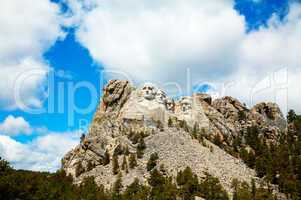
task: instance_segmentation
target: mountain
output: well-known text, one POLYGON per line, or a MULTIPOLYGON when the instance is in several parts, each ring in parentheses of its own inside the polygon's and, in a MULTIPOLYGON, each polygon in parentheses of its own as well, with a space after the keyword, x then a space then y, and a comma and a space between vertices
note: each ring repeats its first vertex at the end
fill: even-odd
POLYGON ((286 131, 286 121, 278 106, 274 103, 260 103, 250 109, 233 97, 225 97, 213 100, 208 94, 195 94, 190 97, 183 97, 177 101, 168 97, 164 91, 147 82, 142 88, 135 88, 130 82, 121 80, 111 80, 103 91, 103 96, 94 117, 87 135, 82 137, 79 145, 65 155, 62 161, 62 169, 69 175, 73 177, 74 183, 79 184, 87 177, 94 177, 96 183, 108 189, 113 187, 114 183, 121 178, 124 186, 130 185, 137 177, 141 184, 147 185, 150 175, 149 171, 156 169, 166 176, 176 178, 178 173, 188 167, 201 179, 208 174, 219 179, 222 186, 229 194, 233 193, 233 181, 252 183, 253 179, 256 185, 262 185, 268 188, 280 197, 284 198, 279 192, 275 185, 267 183, 264 177, 265 173, 261 176, 252 165, 260 144, 268 147, 279 144, 279 136, 286 131))

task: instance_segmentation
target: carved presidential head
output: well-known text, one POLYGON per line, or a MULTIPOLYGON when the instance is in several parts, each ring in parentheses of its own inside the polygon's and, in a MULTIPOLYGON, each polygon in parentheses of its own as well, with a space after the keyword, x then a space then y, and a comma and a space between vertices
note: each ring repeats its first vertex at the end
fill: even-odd
POLYGON ((149 83, 145 83, 142 88, 141 91, 144 98, 148 100, 152 100, 155 99, 156 95, 156 88, 153 84, 149 83))
POLYGON ((191 97, 183 97, 180 101, 180 105, 181 111, 185 114, 189 113, 192 109, 192 104, 193 102, 191 97))
POLYGON ((175 103, 173 99, 169 98, 167 98, 166 101, 166 106, 167 110, 170 110, 168 111, 174 112, 175 108, 175 103))
POLYGON ((158 89, 155 97, 157 102, 161 104, 164 104, 165 106, 167 98, 166 94, 163 90, 159 89, 158 89))

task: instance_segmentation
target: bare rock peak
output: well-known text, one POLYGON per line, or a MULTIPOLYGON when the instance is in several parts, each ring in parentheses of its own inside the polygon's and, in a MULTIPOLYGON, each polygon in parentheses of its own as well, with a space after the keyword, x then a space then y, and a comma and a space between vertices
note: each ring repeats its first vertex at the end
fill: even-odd
POLYGON ((231 192, 231 181, 235 179, 250 182, 252 178, 256 178, 256 173, 248 167, 238 158, 225 151, 230 148, 235 138, 245 130, 254 124, 271 136, 271 142, 275 142, 275 135, 284 128, 285 121, 279 107, 272 103, 260 103, 250 109, 236 99, 229 96, 214 100, 207 94, 199 94, 183 97, 179 100, 175 100, 167 96, 166 92, 151 83, 145 83, 142 87, 136 88, 128 81, 122 80, 111 80, 104 89, 101 102, 96 112, 88 133, 78 146, 65 155, 62 162, 64 170, 75 178, 75 183, 80 183, 84 177, 91 176, 95 177, 96 182, 110 188, 119 172, 123 172, 123 183, 128 186, 136 177, 145 184, 148 176, 146 167, 150 154, 158 153, 158 166, 164 165, 167 174, 172 175, 188 166, 201 178, 207 172, 219 179, 227 191, 231 192), (117 164, 126 163, 131 163, 126 172, 116 168, 117 164), (217 138, 219 143, 227 149, 223 149, 213 143, 217 138))

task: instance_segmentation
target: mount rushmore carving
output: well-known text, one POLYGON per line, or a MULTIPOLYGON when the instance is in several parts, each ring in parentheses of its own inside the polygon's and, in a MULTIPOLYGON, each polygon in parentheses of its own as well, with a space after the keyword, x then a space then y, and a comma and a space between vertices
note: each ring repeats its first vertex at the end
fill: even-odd
POLYGON ((250 126, 257 125, 267 136, 270 142, 275 142, 279 132, 285 128, 285 120, 278 106, 273 103, 263 103, 256 105, 252 108, 248 108, 237 100, 231 97, 225 97, 213 100, 208 94, 194 94, 190 97, 183 97, 177 100, 168 97, 163 90, 150 83, 145 84, 139 88, 134 88, 129 81, 111 80, 104 89, 102 98, 89 129, 88 133, 78 146, 66 154, 62 161, 62 167, 68 174, 73 176, 75 183, 80 183, 86 176, 94 176, 96 182, 110 188, 117 178, 112 172, 113 166, 112 161, 117 159, 120 164, 123 158, 128 161, 130 155, 136 155, 143 145, 143 156, 137 156, 136 167, 123 174, 122 181, 125 186, 133 182, 136 177, 142 183, 147 183, 147 176, 146 165, 151 153, 157 153, 159 157, 158 166, 164 165, 165 173, 173 176, 180 170, 188 166, 201 178, 207 172, 218 178, 226 189, 231 193, 231 183, 233 179, 250 182, 251 178, 256 178, 256 173, 245 165, 240 159, 232 156, 211 142, 217 135, 222 145, 230 148, 235 138, 250 126), (194 126, 203 131, 196 134, 205 134, 206 138, 201 142, 190 134, 194 126), (170 121, 185 122, 189 128, 185 129, 180 126, 170 126, 170 121))

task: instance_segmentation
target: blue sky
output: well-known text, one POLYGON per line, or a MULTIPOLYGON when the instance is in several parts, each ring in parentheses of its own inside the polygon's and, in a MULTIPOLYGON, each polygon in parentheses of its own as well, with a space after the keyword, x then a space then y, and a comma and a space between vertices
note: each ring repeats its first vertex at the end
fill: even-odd
MULTIPOLYGON (((284 33, 291 34, 286 37, 301 39, 298 30, 301 24, 299 3, 296 1, 280 0, 239 0, 229 3, 217 3, 217 5, 193 3, 183 6, 193 12, 190 16, 186 13, 180 0, 164 5, 142 1, 141 5, 132 1, 128 4, 122 3, 118 6, 108 3, 101 4, 97 1, 88 1, 85 5, 80 1, 55 0, 55 1, 42 0, 40 5, 33 6, 32 14, 42 12, 41 23, 35 27, 34 22, 30 23, 23 30, 32 29, 27 38, 16 39, 12 36, 3 40, 5 34, 0 34, 0 41, 6 41, 7 45, 0 45, 0 58, 4 59, 2 65, 7 73, 12 75, 20 72, 12 69, 29 70, 24 67, 25 60, 38 65, 38 69, 46 71, 44 75, 32 81, 24 93, 24 98, 33 99, 27 104, 34 108, 48 108, 50 99, 54 99, 53 109, 41 114, 32 114, 15 105, 14 99, 5 93, 0 94, 0 155, 10 161, 17 168, 53 171, 59 167, 60 156, 77 143, 81 127, 80 123, 87 124, 91 121, 102 93, 102 70, 116 70, 124 72, 137 84, 143 81, 150 80, 162 85, 167 81, 177 80, 181 86, 186 81, 179 76, 187 71, 182 66, 187 64, 192 73, 192 88, 198 88, 203 91, 219 88, 223 83, 241 78, 239 86, 247 88, 252 86, 246 84, 258 82, 271 74, 276 77, 279 67, 286 67, 288 73, 299 74, 298 62, 290 54, 275 63, 267 59, 275 49, 266 45, 262 48, 253 45, 262 41, 267 41, 266 37, 276 39, 267 42, 267 44, 278 44, 277 49, 283 46, 295 52, 296 48, 293 43, 283 44, 284 33), (192 21, 192 31, 200 32, 199 36, 195 38, 183 33, 185 29, 185 20, 192 16, 196 13, 196 21, 192 21), (91 91, 84 87, 71 92, 75 97, 70 97, 68 85, 72 87, 84 83, 94 87, 96 95, 91 96, 91 91), (46 83, 50 76, 53 76, 52 93, 47 97, 40 95, 40 91, 48 87, 46 83), (28 152, 29 156, 35 155, 47 157, 46 161, 38 159, 34 160, 23 159, 19 152, 28 152), (165 20, 166 16, 174 17, 172 11, 179 12, 183 16, 177 24, 165 20), (83 113, 74 112, 74 107, 68 108, 70 101, 80 108, 85 108, 92 103, 91 109, 83 113), (56 153, 40 145, 41 140, 51 147, 62 146, 66 147, 56 153), (174 35, 168 29, 178 31, 183 43, 171 39, 174 35), (130 6, 134 6, 138 12, 129 13, 130 6), (57 138, 61 138, 63 143, 52 144, 57 138), (153 17, 154 25, 145 25, 151 18, 153 17), (167 13, 162 15, 160 8, 165 7, 167 13), (198 16, 195 8, 199 8, 203 15, 198 16), (141 20, 131 23, 138 16, 142 16, 141 20), (47 167, 41 166, 42 161, 47 163, 47 167), (24 41, 34 41, 28 46, 24 41), (145 32, 140 30, 151 30, 149 35, 145 32), (150 38, 160 33, 158 38, 150 38), (207 33, 204 27, 212 31, 207 33), (21 49, 16 52, 9 49, 21 49), (261 49, 257 55, 256 48, 261 49), (11 152, 15 147, 20 149, 11 152), (59 104, 63 105, 60 112, 59 104), (162 22, 156 21, 162 17, 162 22), (173 28, 165 29, 168 25, 173 28), (209 8, 214 11, 208 13, 209 8), (173 49, 187 49, 186 51, 173 49), (259 66, 262 62, 266 66, 259 66), (213 83, 217 87, 210 87, 213 83), (104 15, 108 10, 110 14, 104 15), (47 5, 51 6, 48 11, 47 5), (171 45, 170 49, 165 47, 171 45), (63 94, 64 99, 60 100, 63 94)), ((10 19, 15 13, 18 6, 15 1, 4 0, 6 6, 0 8, 0 14, 4 8, 7 14, 0 17, 7 17, 8 25, 4 24, 2 30, 20 37, 18 33, 9 26, 10 20, 13 26, 18 25, 17 21, 27 17, 31 21, 35 16, 17 13, 20 18, 10 19)), ((238 89, 234 88, 228 93, 244 101, 247 101, 238 89)), ((297 100, 292 96, 289 106, 299 111, 297 100)), ((12 89, 11 83, 4 78, 0 88, 12 89)), ((294 92, 300 88, 291 88, 294 92)), ((260 96, 258 101, 266 98, 260 96)), ((4 73, 1 77, 7 77, 4 73)))

